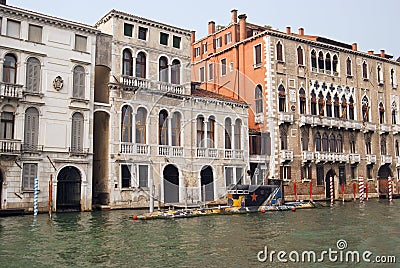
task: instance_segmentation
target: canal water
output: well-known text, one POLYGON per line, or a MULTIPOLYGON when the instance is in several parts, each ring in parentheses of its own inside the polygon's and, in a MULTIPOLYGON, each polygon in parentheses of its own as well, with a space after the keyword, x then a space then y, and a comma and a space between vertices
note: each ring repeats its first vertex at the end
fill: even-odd
POLYGON ((35 219, 32 215, 6 218, 0 218, 0 267, 229 267, 400 267, 400 200, 396 200, 390 205, 388 201, 370 200, 363 204, 348 202, 344 203, 338 202, 331 208, 324 208, 259 214, 237 215, 226 215, 173 220, 135 221, 131 220, 131 216, 139 211, 122 210, 118 211, 101 211, 90 213, 76 213, 54 214, 52 220, 45 214, 38 215, 35 219), (371 260, 376 256, 395 256, 397 264, 379 264, 367 263, 360 260, 360 264, 330 261, 326 255, 321 263, 296 263, 295 255, 291 255, 292 259, 285 263, 277 260, 276 255, 264 262, 259 261, 257 255, 263 261, 266 246, 269 257, 272 250, 287 252, 286 260, 290 252, 297 251, 300 255, 305 251, 314 251, 318 254, 324 250, 339 250, 338 240, 342 239, 340 249, 360 252, 371 251, 373 255, 367 257, 371 260), (342 244, 347 243, 346 249, 342 244))

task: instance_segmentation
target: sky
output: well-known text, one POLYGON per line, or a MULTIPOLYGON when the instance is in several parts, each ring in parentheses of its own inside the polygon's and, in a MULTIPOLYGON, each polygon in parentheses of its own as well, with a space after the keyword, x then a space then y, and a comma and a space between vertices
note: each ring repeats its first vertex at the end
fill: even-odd
POLYGON ((387 54, 393 55, 396 60, 400 55, 400 34, 398 30, 400 25, 397 19, 400 9, 400 0, 332 0, 328 1, 314 0, 228 0, 203 0, 199 1, 179 0, 158 1, 153 0, 42 0, 7 0, 7 4, 66 19, 93 25, 110 10, 114 9, 168 24, 187 29, 196 31, 196 40, 206 36, 208 22, 212 20, 218 25, 228 25, 231 19, 230 10, 237 9, 239 14, 247 14, 247 21, 253 23, 261 25, 270 25, 274 29, 285 31, 286 26, 290 26, 293 32, 297 32, 298 28, 303 27, 307 35, 316 35, 325 37, 350 44, 358 42, 358 49, 365 52, 373 49, 377 54, 383 48, 387 54))

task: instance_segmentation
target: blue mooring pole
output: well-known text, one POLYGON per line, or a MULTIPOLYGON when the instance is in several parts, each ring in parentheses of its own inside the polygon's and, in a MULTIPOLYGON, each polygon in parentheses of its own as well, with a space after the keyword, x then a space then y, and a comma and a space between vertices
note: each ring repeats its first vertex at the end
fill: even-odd
POLYGON ((38 195, 39 191, 38 186, 38 178, 36 177, 34 181, 34 200, 33 198, 34 204, 34 215, 35 217, 38 213, 38 195))

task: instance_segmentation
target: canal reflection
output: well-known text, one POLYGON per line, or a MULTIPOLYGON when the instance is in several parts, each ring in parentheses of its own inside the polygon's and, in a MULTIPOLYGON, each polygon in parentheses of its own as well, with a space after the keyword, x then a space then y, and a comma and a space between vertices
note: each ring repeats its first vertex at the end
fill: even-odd
MULTIPOLYGON (((333 208, 328 208, 259 214, 202 217, 176 220, 134 221, 130 219, 134 211, 127 210, 86 213, 66 213, 54 214, 52 220, 44 213, 35 218, 30 215, 20 217, 0 218, 0 267, 268 267, 337 267, 337 263, 296 264, 292 263, 260 263, 257 259, 257 253, 267 246, 269 250, 289 252, 293 250, 301 251, 310 250, 321 251, 330 248, 337 249, 337 240, 345 239, 349 249, 361 251, 369 250, 376 255, 396 255, 399 263, 400 259, 400 200, 395 200, 391 205, 387 201, 369 200, 366 204, 352 203, 336 203, 333 208)), ((380 267, 397 267, 388 265, 380 267)), ((368 266, 361 263, 360 267, 368 266)))

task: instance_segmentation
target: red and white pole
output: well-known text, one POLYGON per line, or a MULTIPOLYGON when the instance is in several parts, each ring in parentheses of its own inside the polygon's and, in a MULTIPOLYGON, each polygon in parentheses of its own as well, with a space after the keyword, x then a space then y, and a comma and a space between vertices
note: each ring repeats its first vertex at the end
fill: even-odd
POLYGON ((359 197, 360 203, 364 202, 364 179, 361 175, 359 178, 359 197))
POLYGON ((298 201, 299 199, 298 198, 297 189, 297 185, 295 181, 294 184, 294 188, 295 200, 298 201))
POLYGON ((355 202, 356 200, 356 184, 354 181, 353 186, 353 196, 355 202))
POLYGON ((312 181, 310 181, 310 200, 312 200, 312 181))
POLYGON ((330 198, 331 206, 333 205, 334 201, 334 194, 333 189, 334 191, 333 186, 333 179, 334 178, 330 177, 330 198))
POLYGON ((393 198, 392 191, 392 179, 389 175, 388 180, 388 193, 389 197, 388 197, 390 202, 392 202, 392 196, 393 198))
POLYGON ((341 187, 342 191, 342 200, 344 203, 345 199, 344 195, 345 193, 345 183, 342 183, 341 187))
POLYGON ((367 181, 365 185, 366 185, 366 199, 368 202, 369 196, 368 198, 369 192, 369 186, 367 181))

